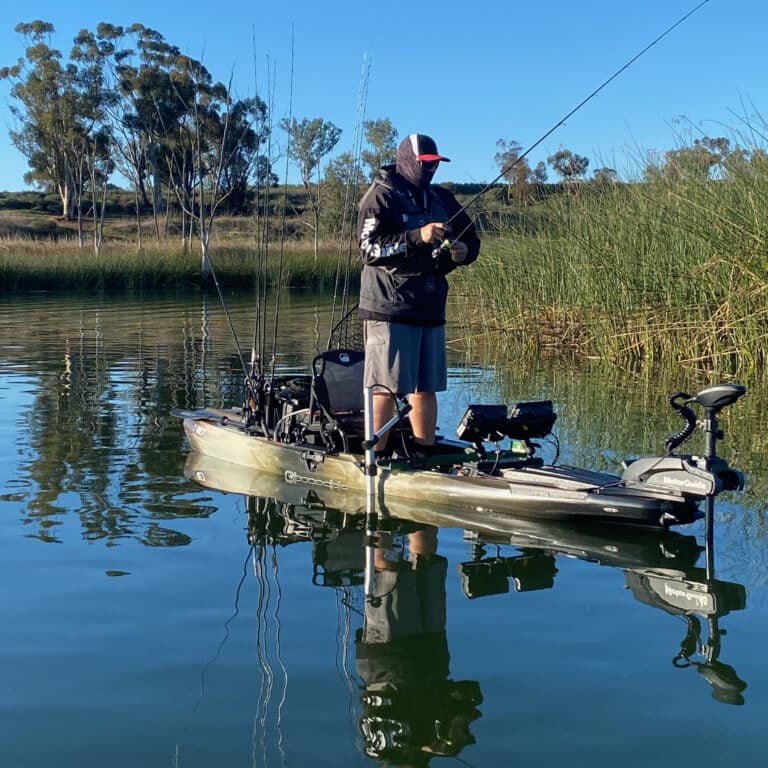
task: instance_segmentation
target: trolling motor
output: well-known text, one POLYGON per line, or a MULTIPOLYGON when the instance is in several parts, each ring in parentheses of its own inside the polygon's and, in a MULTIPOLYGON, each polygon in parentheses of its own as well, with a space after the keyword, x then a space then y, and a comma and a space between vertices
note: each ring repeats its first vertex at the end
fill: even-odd
POLYGON ((682 430, 666 441, 667 455, 625 461, 622 479, 628 486, 636 485, 693 498, 707 498, 729 490, 743 490, 744 480, 741 472, 729 466, 727 462, 716 454, 717 440, 723 438, 724 434, 718 425, 717 416, 722 409, 732 404, 746 393, 746 387, 736 384, 710 386, 693 396, 680 391, 669 398, 670 405, 683 418, 685 425, 682 430), (687 455, 677 455, 673 452, 692 436, 698 426, 705 432, 705 452, 703 456, 687 455), (688 404, 698 404, 704 411, 704 417, 700 422, 688 404))

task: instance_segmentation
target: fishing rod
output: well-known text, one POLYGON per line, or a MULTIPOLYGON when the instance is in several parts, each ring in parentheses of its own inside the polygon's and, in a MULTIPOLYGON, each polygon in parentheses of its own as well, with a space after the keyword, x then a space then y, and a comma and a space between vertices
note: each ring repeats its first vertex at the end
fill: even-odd
MULTIPOLYGON (((271 390, 275 375, 277 329, 284 264, 285 226, 287 203, 287 180, 283 189, 281 224, 281 236, 279 244, 277 287, 275 293, 274 323, 270 367, 267 381, 266 349, 267 313, 267 267, 269 251, 270 199, 269 180, 267 180, 264 201, 264 221, 260 232, 258 201, 255 208, 256 222, 257 269, 256 276, 256 310, 250 362, 250 373, 246 369, 243 409, 247 428, 259 422, 266 433, 271 426, 266 406, 266 387, 271 390)), ((291 27, 291 61, 288 121, 292 118, 293 111, 294 55, 294 35, 291 27)), ((274 112, 274 87, 268 65, 267 78, 269 116, 274 112)), ((271 157, 273 129, 271 124, 267 136, 267 157, 271 157)), ((286 153, 285 179, 288 172, 288 153, 286 153)), ((241 353, 241 365, 245 366, 241 353)))
MULTIPOLYGON (((498 175, 452 215, 447 222, 449 224, 459 215, 464 212, 485 194, 508 173, 526 158, 529 154, 583 107, 648 51, 710 1, 703 0, 672 24, 625 63, 559 120, 539 138, 511 162, 503 167, 498 175)), ((451 240, 446 240, 440 245, 438 250, 448 250, 452 241, 457 240, 473 225, 471 223, 451 240)))
POLYGON ((354 234, 354 217, 350 215, 357 197, 362 164, 362 152, 365 124, 364 120, 368 94, 371 64, 366 51, 364 55, 356 105, 354 135, 352 152, 353 162, 352 175, 345 187, 345 193, 333 296, 333 302, 330 315, 327 348, 331 347, 336 330, 339 330, 339 346, 346 345, 349 340, 348 327, 343 324, 350 311, 350 281, 354 234), (339 323, 336 322, 337 301, 340 286, 342 282, 342 293, 339 323), (342 277, 342 252, 345 241, 347 245, 346 261, 343 267, 343 281, 342 277), (349 235, 347 238, 346 229, 349 224, 349 235))

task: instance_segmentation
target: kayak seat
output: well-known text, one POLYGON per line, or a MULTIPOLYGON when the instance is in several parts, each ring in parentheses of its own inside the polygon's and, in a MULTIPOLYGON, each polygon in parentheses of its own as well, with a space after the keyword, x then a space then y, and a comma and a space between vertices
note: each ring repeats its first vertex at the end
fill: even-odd
POLYGON ((310 421, 308 427, 309 432, 317 435, 324 445, 342 450, 346 452, 350 450, 349 436, 352 432, 362 434, 362 420, 364 407, 363 384, 364 352, 350 349, 336 349, 320 353, 313 360, 311 366, 312 376, 309 411, 310 421))

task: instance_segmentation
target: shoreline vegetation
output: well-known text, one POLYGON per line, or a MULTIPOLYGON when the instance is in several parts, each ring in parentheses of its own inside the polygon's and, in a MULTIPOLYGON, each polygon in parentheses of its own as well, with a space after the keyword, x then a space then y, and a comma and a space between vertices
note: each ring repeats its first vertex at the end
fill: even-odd
MULTIPOLYGON (((393 161, 400 136, 388 117, 361 120, 350 150, 338 152, 341 129, 324 116, 279 119, 259 96, 239 98, 231 87, 156 31, 136 22, 126 27, 104 22, 78 33, 68 58, 53 45, 54 25, 39 19, 14 27, 26 44, 24 56, 0 68, 0 80, 10 83, 11 111, 18 124, 8 135, 30 164, 24 183, 47 192, 0 193, 0 290, 144 289, 204 288, 210 268, 226 290, 252 290, 256 281, 332 291, 348 276, 351 289, 359 279, 353 208, 368 182, 383 164, 393 161), (283 157, 291 161, 302 184, 280 186, 274 164, 283 157), (130 189, 118 189, 110 181, 123 178, 130 189)), ((768 265, 768 153, 764 148, 768 122, 750 103, 729 138, 704 136, 694 122, 678 147, 637 158, 637 180, 628 181, 611 167, 590 167, 590 159, 563 147, 535 165, 518 141, 498 139, 494 159, 501 172, 492 186, 441 182, 467 204, 484 241, 478 263, 453 273, 450 311, 463 325, 463 341, 469 354, 483 347, 482 355, 558 354, 631 366, 663 361, 689 366, 714 377, 764 371, 766 364, 768 265), (549 167, 559 181, 547 184, 549 167)))
MULTIPOLYGON (((602 359, 626 364, 672 362, 719 374, 738 374, 765 369, 768 328, 768 263, 766 241, 768 230, 768 159, 761 156, 731 167, 725 179, 663 176, 639 183, 577 182, 526 206, 500 205, 500 191, 494 189, 475 216, 484 238, 480 259, 471 268, 454 272, 450 311, 461 321, 467 346, 602 359)), ((44 234, 51 219, 43 214, 28 213, 25 234, 0 236, 0 282, 4 290, 97 288, 156 289, 202 286, 200 251, 171 238, 136 249, 135 238, 119 233, 129 219, 110 218, 100 253, 80 247, 76 237, 44 234)), ((229 290, 253 287, 260 261, 266 265, 268 283, 276 284, 282 254, 283 286, 333 289, 338 265, 350 264, 351 283, 356 285, 359 269, 353 242, 323 241, 316 257, 312 241, 295 236, 256 246, 254 219, 234 217, 217 222, 208 250, 217 280, 229 290)), ((0 232, 7 229, 14 214, 5 210, 0 217, 0 232)))
MULTIPOLYGON (((352 151, 337 152, 342 130, 325 117, 277 118, 260 96, 238 98, 231 87, 156 31, 136 22, 126 27, 104 22, 75 36, 69 58, 53 45, 54 25, 40 19, 15 26, 26 45, 24 56, 0 68, 0 80, 10 83, 11 111, 17 122, 9 138, 30 164, 24 182, 45 192, 0 193, 0 290, 107 289, 151 290, 205 285, 209 267, 226 290, 252 289, 259 274, 293 287, 333 290, 346 273, 353 288, 359 277, 353 207, 377 169, 394 158, 400 136, 388 117, 361 121, 352 151), (294 164, 302 184, 280 186, 274 165, 283 156, 294 164), (118 189, 109 180, 122 177, 131 189, 118 189)), ((768 153, 764 150, 768 123, 750 103, 730 138, 704 136, 693 122, 688 143, 637 159, 637 180, 621 180, 613 167, 591 168, 589 159, 563 147, 533 166, 519 142, 500 138, 494 159, 501 172, 492 186, 444 183, 469 208, 484 241, 478 263, 453 273, 450 310, 462 325, 462 342, 471 355, 557 354, 635 366, 662 362, 688 366, 717 377, 766 369, 768 266, 768 153), (547 184, 549 166, 559 181, 547 184)))
MULTIPOLYGON (((451 311, 462 318, 467 340, 536 353, 549 352, 627 362, 673 362, 712 371, 736 373, 765 368, 768 330, 768 208, 768 159, 761 155, 739 164, 733 161, 726 178, 715 180, 701 176, 660 177, 634 184, 611 181, 574 183, 525 206, 501 205, 500 190, 494 190, 475 217, 483 231, 481 258, 471 268, 454 272, 451 311)), ((79 247, 77 238, 36 234, 27 222, 28 235, 0 237, 0 281, 6 290, 88 287, 151 289, 201 285, 201 253, 169 238, 137 250, 135 239, 119 231, 129 220, 111 218, 100 253, 79 247)), ((261 245, 269 283, 276 282, 282 251, 284 286, 333 288, 338 264, 349 263, 352 282, 357 280, 358 265, 352 242, 325 241, 315 258, 312 241, 295 236, 261 245)), ((254 219, 233 217, 217 223, 210 244, 211 263, 218 280, 230 290, 253 285, 258 269, 254 219)), ((38 214, 38 226, 46 225, 47 217, 38 214)), ((0 218, 8 231, 9 214, 0 218)))
POLYGON ((768 208, 768 161, 762 155, 757 162, 733 164, 726 179, 662 178, 635 184, 607 184, 586 194, 559 195, 548 200, 546 227, 512 227, 485 243, 481 257, 463 282, 462 308, 471 329, 485 328, 489 337, 513 340, 534 352, 568 350, 577 355, 626 362, 673 362, 718 373, 740 373, 765 369, 768 328, 768 208))

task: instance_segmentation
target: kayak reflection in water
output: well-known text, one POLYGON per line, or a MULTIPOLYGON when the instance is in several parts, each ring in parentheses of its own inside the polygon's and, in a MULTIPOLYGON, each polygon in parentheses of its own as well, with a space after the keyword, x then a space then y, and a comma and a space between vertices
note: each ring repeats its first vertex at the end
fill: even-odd
POLYGON ((366 754, 386 765, 426 766, 434 755, 457 756, 466 745, 475 743, 468 725, 481 715, 476 707, 483 701, 478 681, 454 681, 449 679, 449 654, 446 635, 446 558, 437 554, 437 527, 426 526, 407 535, 407 549, 396 549, 390 532, 377 532, 372 595, 366 602, 364 627, 358 631, 356 642, 357 671, 364 684, 361 726, 366 754))

